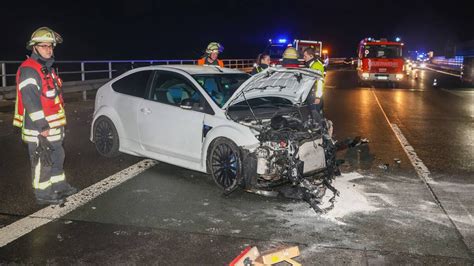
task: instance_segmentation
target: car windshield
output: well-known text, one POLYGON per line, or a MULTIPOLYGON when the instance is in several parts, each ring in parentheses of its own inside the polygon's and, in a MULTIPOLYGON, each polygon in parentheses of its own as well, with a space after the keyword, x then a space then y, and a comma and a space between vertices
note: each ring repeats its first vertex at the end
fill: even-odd
POLYGON ((402 50, 401 46, 397 45, 366 45, 363 52, 364 54, 364 58, 401 58, 402 56, 402 50))
POLYGON ((222 108, 227 101, 241 85, 244 82, 251 76, 247 74, 207 74, 205 75, 193 75, 193 77, 203 88, 206 92, 218 106, 222 108))

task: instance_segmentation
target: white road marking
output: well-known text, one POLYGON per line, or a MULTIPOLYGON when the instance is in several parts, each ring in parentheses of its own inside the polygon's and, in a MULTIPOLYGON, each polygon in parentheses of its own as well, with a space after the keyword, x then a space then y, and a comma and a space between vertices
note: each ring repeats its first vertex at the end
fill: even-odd
POLYGON ((457 77, 461 77, 461 75, 457 74, 455 74, 448 72, 436 69, 434 69, 429 67, 425 67, 425 69, 428 69, 432 71, 444 74, 453 76, 457 77))
POLYGON ((467 98, 468 97, 473 98, 474 96, 474 88, 472 88, 465 90, 450 90, 442 88, 441 90, 463 98, 467 98))
POLYGON ((399 128, 396 124, 390 122, 375 93, 373 89, 372 92, 375 98, 377 103, 381 110, 386 120, 395 134, 397 138, 408 157, 419 177, 426 183, 436 183, 430 176, 431 174, 429 170, 422 161, 417 155, 413 147, 409 143, 399 128))
POLYGON ((66 203, 62 207, 55 205, 51 205, 40 210, 7 226, 0 229, 0 248, 28 233, 39 227, 57 219, 85 204, 102 194, 134 177, 153 166, 157 164, 157 162, 149 159, 145 159, 119 172, 104 179, 99 182, 88 187, 73 195, 68 197, 66 203))
POLYGON ((390 122, 376 95, 374 90, 372 90, 372 93, 385 118, 401 144, 420 178, 426 186, 433 198, 435 202, 438 206, 443 212, 449 220, 451 224, 455 229, 458 236, 463 243, 468 254, 469 258, 474 258, 474 254, 473 253, 466 242, 464 236, 460 231, 456 224, 448 213, 439 199, 435 193, 432 186, 433 184, 439 184, 430 177, 431 173, 421 160, 418 157, 414 149, 408 142, 396 124, 390 122))

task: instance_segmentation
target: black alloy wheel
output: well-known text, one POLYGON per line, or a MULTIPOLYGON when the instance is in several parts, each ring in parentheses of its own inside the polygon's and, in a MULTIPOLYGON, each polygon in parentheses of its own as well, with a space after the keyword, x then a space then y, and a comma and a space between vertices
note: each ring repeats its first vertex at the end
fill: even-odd
POLYGON ((235 185, 235 181, 240 179, 241 173, 241 157, 240 152, 237 146, 231 141, 222 137, 221 139, 216 140, 212 146, 209 159, 210 160, 209 164, 212 176, 217 185, 223 189, 227 189, 232 186, 235 185))
POLYGON ((116 157, 119 153, 119 140, 117 131, 112 121, 108 118, 104 116, 100 116, 94 124, 94 141, 96 149, 102 156, 109 157, 116 157))

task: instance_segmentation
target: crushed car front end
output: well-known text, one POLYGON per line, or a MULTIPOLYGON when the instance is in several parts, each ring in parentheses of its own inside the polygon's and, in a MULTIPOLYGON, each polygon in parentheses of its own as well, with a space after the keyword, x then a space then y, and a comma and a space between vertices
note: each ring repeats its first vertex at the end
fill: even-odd
POLYGON ((259 146, 248 149, 242 147, 243 159, 243 174, 236 184, 242 185, 249 191, 267 195, 273 195, 280 194, 287 197, 297 198, 306 200, 317 211, 321 211, 320 204, 327 188, 335 191, 331 184, 335 176, 339 174, 335 157, 335 142, 332 137, 332 122, 315 113, 311 106, 309 94, 313 92, 316 82, 322 78, 319 74, 310 70, 277 68, 268 70, 242 85, 243 86, 234 96, 227 105, 226 111, 229 118, 238 123, 251 128, 259 142, 259 146))

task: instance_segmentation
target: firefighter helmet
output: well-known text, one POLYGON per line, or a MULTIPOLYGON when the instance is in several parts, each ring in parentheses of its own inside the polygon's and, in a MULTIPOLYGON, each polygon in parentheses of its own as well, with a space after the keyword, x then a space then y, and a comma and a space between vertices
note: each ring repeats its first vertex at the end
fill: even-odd
POLYGON ((217 52, 222 53, 224 49, 224 48, 220 43, 214 42, 210 42, 212 43, 209 43, 206 49, 206 53, 209 54, 213 52, 217 52))
POLYGON ((31 37, 27 44, 27 49, 31 50, 33 46, 39 43, 45 42, 46 43, 52 43, 53 46, 56 46, 57 43, 62 43, 63 41, 62 37, 58 33, 47 27, 40 27, 32 33, 31 37))
POLYGON ((283 54, 283 58, 286 59, 298 59, 298 54, 297 50, 293 47, 287 47, 284 52, 283 54))

